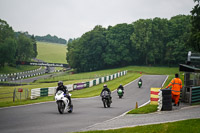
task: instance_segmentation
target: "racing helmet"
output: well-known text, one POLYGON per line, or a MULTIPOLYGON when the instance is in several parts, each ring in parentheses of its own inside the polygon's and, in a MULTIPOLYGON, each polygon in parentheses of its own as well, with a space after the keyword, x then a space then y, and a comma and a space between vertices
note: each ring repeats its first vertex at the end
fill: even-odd
POLYGON ((106 88, 107 86, 107 84, 104 84, 103 87, 106 88))
POLYGON ((62 81, 58 81, 58 86, 62 86, 63 84, 63 82, 62 81))

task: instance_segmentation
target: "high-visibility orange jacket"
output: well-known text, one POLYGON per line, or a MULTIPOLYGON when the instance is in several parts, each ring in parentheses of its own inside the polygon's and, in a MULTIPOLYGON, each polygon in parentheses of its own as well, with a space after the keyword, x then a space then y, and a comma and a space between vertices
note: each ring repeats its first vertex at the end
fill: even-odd
POLYGON ((171 85, 172 86, 172 90, 171 88, 172 91, 172 94, 176 95, 180 95, 180 91, 182 88, 182 82, 180 78, 174 78, 174 80, 173 78, 167 87, 168 89, 171 85))

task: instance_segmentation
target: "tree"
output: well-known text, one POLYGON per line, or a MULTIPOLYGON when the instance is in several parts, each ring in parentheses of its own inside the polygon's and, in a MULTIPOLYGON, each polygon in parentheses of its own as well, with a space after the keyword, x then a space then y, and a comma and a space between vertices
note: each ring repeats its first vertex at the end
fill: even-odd
POLYGON ((192 25, 190 37, 188 44, 189 45, 193 48, 194 51, 200 52, 200 3, 199 5, 200 0, 194 0, 194 2, 197 2, 197 5, 195 5, 191 12, 192 16, 191 17, 191 23, 192 25))
POLYGON ((54 35, 55 36, 52 36, 49 34, 45 36, 37 36, 34 38, 38 41, 49 42, 62 44, 66 44, 67 42, 65 39, 59 38, 58 37, 54 35))
POLYGON ((124 23, 125 24, 117 24, 116 26, 112 27, 110 26, 107 31, 106 34, 106 39, 108 42, 108 46, 107 44, 104 52, 103 55, 105 64, 108 66, 124 66, 130 64, 131 64, 132 60, 132 56, 130 55, 133 55, 134 51, 132 51, 130 36, 133 32, 133 25, 124 23))
POLYGON ((12 64, 14 61, 15 56, 12 54, 15 54, 16 48, 15 44, 16 45, 14 36, 14 32, 12 28, 12 27, 9 26, 6 21, 0 19, 0 67, 4 66, 6 62, 7 63, 12 64))
POLYGON ((22 61, 27 61, 34 57, 33 43, 31 39, 27 37, 23 34, 20 34, 18 38, 17 39, 17 49, 16 56, 17 60, 22 61))
POLYGON ((68 46, 67 50, 68 50, 67 56, 67 60, 71 67, 75 68, 79 71, 91 71, 96 70, 103 69, 104 65, 102 54, 104 51, 105 47, 107 44, 105 33, 106 29, 101 26, 95 26, 93 30, 86 33, 81 36, 81 38, 74 40, 70 43, 70 41, 68 41, 68 46))
POLYGON ((33 57, 36 58, 38 54, 37 50, 37 46, 36 41, 34 36, 32 34, 31 38, 33 45, 33 57))
POLYGON ((187 55, 187 54, 190 49, 191 48, 187 47, 186 42, 188 41, 190 32, 191 25, 190 24, 190 16, 182 15, 178 15, 173 17, 169 20, 169 40, 167 44, 166 45, 166 51, 165 60, 169 66, 172 64, 181 63, 185 63, 185 62, 187 55))
POLYGON ((164 54, 166 51, 166 44, 168 41, 168 21, 167 19, 155 18, 154 18, 152 22, 152 37, 150 39, 151 45, 152 43, 152 48, 150 49, 153 49, 152 53, 151 53, 153 57, 152 59, 152 63, 155 65, 162 64, 164 64, 164 54))
POLYGON ((152 20, 150 19, 145 19, 147 20, 141 19, 133 23, 134 29, 134 31, 130 38, 131 38, 132 42, 132 46, 135 47, 135 48, 138 52, 139 63, 145 64, 148 65, 148 64, 153 62, 154 58, 152 51, 154 47, 151 43, 150 39, 152 38, 152 20))

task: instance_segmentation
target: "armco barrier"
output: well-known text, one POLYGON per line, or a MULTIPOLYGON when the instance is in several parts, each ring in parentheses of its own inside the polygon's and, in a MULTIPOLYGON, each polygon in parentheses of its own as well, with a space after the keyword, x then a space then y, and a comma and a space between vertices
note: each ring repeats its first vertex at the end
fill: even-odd
POLYGON ((31 99, 37 99, 35 98, 40 97, 40 88, 35 88, 37 89, 32 89, 31 92, 31 99))
MULTIPOLYGON (((50 96, 55 95, 56 91, 56 88, 58 87, 49 87, 47 88, 40 88, 32 89, 31 92, 31 99, 36 99, 37 97, 46 96, 50 96)), ((72 91, 73 89, 73 84, 70 84, 68 85, 65 86, 68 88, 68 91, 72 91)))
POLYGON ((86 82, 86 87, 87 89, 90 85, 90 82, 86 82))
MULTIPOLYGON (((97 78, 93 80, 83 83, 81 84, 84 84, 84 88, 93 87, 91 86, 97 85, 101 83, 103 83, 107 81, 112 80, 123 75, 126 75, 127 74, 127 70, 122 72, 121 72, 113 74, 113 75, 101 77, 102 78, 97 78)), ((40 88, 32 89, 31 92, 31 99, 36 99, 37 97, 44 96, 50 96, 55 94, 56 90, 57 87, 50 87, 46 88, 40 88)), ((66 86, 68 89, 68 91, 73 91, 74 89, 74 84, 69 84, 71 85, 66 85, 66 86)))
POLYGON ((102 82, 102 79, 100 77, 99 79, 99 84, 103 83, 102 82))

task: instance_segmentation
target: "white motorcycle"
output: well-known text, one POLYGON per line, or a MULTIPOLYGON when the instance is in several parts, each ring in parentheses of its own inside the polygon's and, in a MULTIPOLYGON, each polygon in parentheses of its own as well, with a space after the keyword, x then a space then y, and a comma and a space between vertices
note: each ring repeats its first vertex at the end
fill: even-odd
MULTIPOLYGON (((60 90, 56 93, 55 98, 56 102, 58 106, 58 110, 60 114, 63 114, 66 109, 68 113, 72 113, 73 109, 73 107, 72 103, 70 107, 69 105, 69 101, 67 97, 65 97, 64 92, 60 90)), ((70 96, 71 96, 70 92, 69 95, 70 96)))

